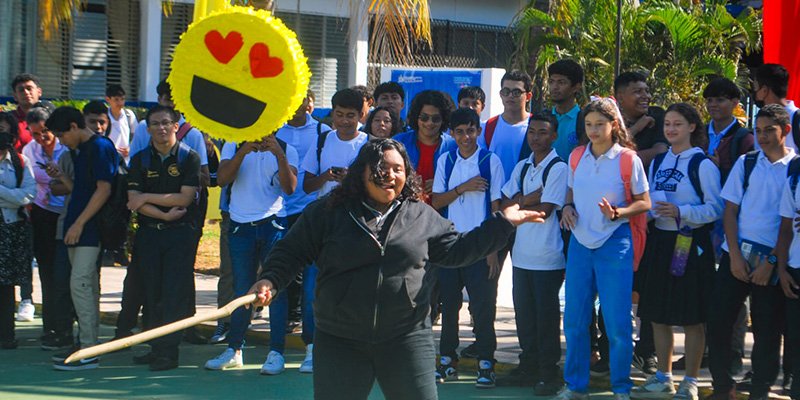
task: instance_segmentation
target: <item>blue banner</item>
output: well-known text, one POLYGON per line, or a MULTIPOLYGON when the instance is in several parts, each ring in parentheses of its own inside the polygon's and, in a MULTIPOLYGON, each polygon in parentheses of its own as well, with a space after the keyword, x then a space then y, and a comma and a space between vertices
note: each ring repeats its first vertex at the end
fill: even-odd
POLYGON ((393 70, 391 76, 391 80, 400 84, 403 88, 405 92, 405 105, 402 113, 401 118, 405 119, 413 98, 420 92, 426 90, 438 90, 449 94, 452 98, 454 103, 457 103, 457 96, 460 89, 466 86, 481 86, 482 71, 455 70, 441 71, 419 70, 408 69, 410 70, 393 70))

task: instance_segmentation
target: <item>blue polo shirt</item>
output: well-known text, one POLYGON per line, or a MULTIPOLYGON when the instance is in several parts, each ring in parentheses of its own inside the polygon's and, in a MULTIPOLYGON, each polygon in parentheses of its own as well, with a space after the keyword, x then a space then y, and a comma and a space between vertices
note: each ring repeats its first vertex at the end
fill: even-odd
MULTIPOLYGON (((88 204, 97 187, 97 180, 112 183, 117 172, 119 161, 119 156, 113 143, 109 139, 95 135, 89 140, 80 144, 78 148, 78 153, 74 160, 74 184, 67 210, 63 228, 65 234, 88 204), (88 159, 90 151, 92 155, 92 160, 88 159)), ((99 246, 99 236, 94 216, 85 225, 79 240, 75 247, 83 246, 94 247, 99 246)))
POLYGON ((581 108, 577 104, 565 114, 559 114, 554 106, 551 111, 558 123, 558 137, 552 146, 556 151, 559 157, 567 161, 571 152, 578 144, 578 138, 576 125, 581 108))

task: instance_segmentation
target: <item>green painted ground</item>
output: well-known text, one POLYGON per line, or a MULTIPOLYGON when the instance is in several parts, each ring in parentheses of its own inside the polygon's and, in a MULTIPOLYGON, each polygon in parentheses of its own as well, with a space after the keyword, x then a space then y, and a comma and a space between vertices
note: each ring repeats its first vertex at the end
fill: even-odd
MULTIPOLYGON (((311 376, 297 371, 303 355, 296 351, 287 352, 287 370, 279 376, 261 376, 259 370, 267 352, 263 346, 245 349, 245 368, 220 372, 203 370, 202 366, 206 360, 215 356, 225 349, 222 345, 212 346, 183 345, 181 349, 181 367, 175 370, 157 373, 150 372, 146 367, 133 365, 130 357, 146 352, 147 346, 102 357, 100 368, 89 371, 67 372, 53 370, 50 361, 51 352, 40 350, 38 338, 41 332, 40 319, 33 323, 17 323, 17 336, 21 344, 20 349, 0 351, 0 400, 29 399, 228 399, 245 398, 268 399, 313 399, 311 376)), ((474 376, 464 373, 459 382, 450 382, 439 387, 440 399, 520 399, 533 397, 531 388, 500 388, 479 390, 474 387, 474 376)), ((101 326, 102 339, 108 339, 113 333, 109 326, 101 326)), ((383 399, 376 388, 369 399, 383 399)))

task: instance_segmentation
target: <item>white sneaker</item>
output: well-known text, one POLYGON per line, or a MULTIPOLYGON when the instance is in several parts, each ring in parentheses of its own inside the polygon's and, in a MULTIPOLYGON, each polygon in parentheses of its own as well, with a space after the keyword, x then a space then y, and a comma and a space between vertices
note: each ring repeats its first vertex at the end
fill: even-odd
POLYGON ((299 372, 304 373, 313 373, 313 344, 306 345, 306 355, 304 359, 299 368, 299 372))
POLYGON ((645 383, 640 386, 633 387, 630 393, 630 397, 634 399, 670 399, 676 393, 672 379, 670 379, 666 382, 660 382, 655 374, 646 380, 645 383))
POLYGON ((242 350, 235 350, 231 348, 227 348, 225 351, 215 358, 207 361, 204 368, 211 370, 222 370, 230 368, 235 368, 243 366, 242 350))
POLYGON ((285 368, 285 361, 284 356, 276 351, 270 351, 268 355, 266 360, 262 366, 261 371, 261 375, 275 375, 279 374, 283 372, 285 368))
POLYGON ((16 320, 23 322, 32 322, 34 319, 35 307, 32 302, 32 300, 22 300, 19 305, 16 320))
POLYGON ((690 382, 684 379, 680 384, 674 396, 673 395, 673 400, 698 400, 698 388, 696 382, 690 382))
POLYGON ((586 393, 576 392, 565 387, 552 399, 557 400, 588 400, 590 396, 586 393))

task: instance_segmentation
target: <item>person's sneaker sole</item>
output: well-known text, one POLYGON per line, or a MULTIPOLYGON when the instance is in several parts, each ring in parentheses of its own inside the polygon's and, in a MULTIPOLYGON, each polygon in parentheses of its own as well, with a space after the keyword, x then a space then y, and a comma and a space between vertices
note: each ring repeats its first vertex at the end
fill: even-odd
POLYGON ((80 371, 84 370, 95 369, 99 367, 99 361, 96 360, 91 362, 86 363, 69 365, 60 363, 60 362, 53 364, 53 368, 57 370, 64 371, 80 371))
POLYGON ((278 375, 284 372, 285 368, 278 371, 268 371, 264 369, 261 369, 260 374, 263 375, 267 375, 271 376, 278 375))
POLYGON ((496 386, 496 384, 492 383, 478 383, 476 382, 475 386, 477 387, 475 388, 484 389, 495 388, 496 386))

